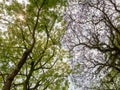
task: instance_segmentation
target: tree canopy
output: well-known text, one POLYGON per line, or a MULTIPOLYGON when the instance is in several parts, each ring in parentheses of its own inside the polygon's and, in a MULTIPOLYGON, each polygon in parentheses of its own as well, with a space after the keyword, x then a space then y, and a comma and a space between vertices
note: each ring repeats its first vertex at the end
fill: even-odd
POLYGON ((88 90, 92 88, 96 90, 98 90, 99 87, 100 89, 101 90, 116 90, 120 89, 120 84, 119 86, 120 78, 120 26, 120 5, 118 1, 119 0, 75 0, 77 1, 73 1, 69 2, 69 5, 67 11, 66 19, 68 22, 66 35, 65 33, 65 41, 70 51, 73 56, 73 59, 71 63, 72 67, 72 68, 76 70, 71 76, 76 85, 85 89, 87 88, 88 90))
POLYGON ((72 86, 75 84, 79 89, 92 90, 119 90, 120 88, 120 26, 120 5, 118 0, 29 0, 26 2, 17 2, 20 0, 13 0, 10 2, 3 0, 3 2, 0 2, 0 89, 5 90, 66 90, 71 89, 68 85, 72 86), (70 82, 74 82, 74 83, 70 84, 70 82))
POLYGON ((4 90, 44 90, 48 89, 53 90, 68 90, 68 76, 71 72, 69 64, 63 59, 69 58, 68 51, 67 51, 61 47, 61 41, 63 34, 64 36, 65 28, 65 23, 63 19, 63 12, 65 8, 65 5, 66 1, 64 0, 30 0, 26 3, 28 4, 23 3, 19 3, 17 0, 13 0, 11 3, 7 4, 5 2, 1 2, 0 5, 0 24, 2 28, 1 27, 0 34, 0 88, 4 90))

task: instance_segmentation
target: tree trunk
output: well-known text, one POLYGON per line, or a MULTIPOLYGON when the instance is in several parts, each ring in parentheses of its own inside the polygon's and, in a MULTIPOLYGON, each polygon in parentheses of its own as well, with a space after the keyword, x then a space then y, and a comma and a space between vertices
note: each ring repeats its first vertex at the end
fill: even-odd
POLYGON ((18 64, 14 70, 13 70, 11 74, 9 74, 3 87, 3 90, 10 90, 12 83, 15 77, 19 72, 24 64, 26 62, 27 58, 31 52, 32 50, 33 49, 29 49, 24 52, 22 57, 18 63, 18 64))

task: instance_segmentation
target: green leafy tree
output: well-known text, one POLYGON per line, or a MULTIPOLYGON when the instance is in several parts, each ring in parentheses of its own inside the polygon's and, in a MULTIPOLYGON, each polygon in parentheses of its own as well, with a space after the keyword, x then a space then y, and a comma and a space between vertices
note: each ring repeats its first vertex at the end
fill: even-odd
POLYGON ((65 28, 65 23, 62 19, 63 15, 62 12, 64 8, 65 10, 65 0, 29 0, 27 4, 23 4, 19 3, 15 0, 10 4, 8 5, 4 3, 0 4, 1 8, 0 15, 0 20, 1 26, 6 26, 3 28, 1 28, 0 35, 0 88, 4 87, 3 88, 3 90, 44 90, 48 89, 53 90, 62 90, 60 89, 67 90, 68 88, 68 78, 67 78, 71 71, 69 66, 67 62, 63 61, 65 60, 63 59, 68 57, 68 52, 61 47, 61 41, 63 34, 64 36, 65 28))

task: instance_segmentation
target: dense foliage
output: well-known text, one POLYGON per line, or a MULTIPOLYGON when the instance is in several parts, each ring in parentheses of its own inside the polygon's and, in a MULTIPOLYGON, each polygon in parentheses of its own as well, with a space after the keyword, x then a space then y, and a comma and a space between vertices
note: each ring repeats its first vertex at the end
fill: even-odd
POLYGON ((53 90, 67 90, 68 88, 68 78, 67 78, 70 72, 71 71, 69 66, 65 60, 63 60, 68 58, 68 52, 61 47, 61 41, 63 34, 64 36, 65 28, 65 23, 62 18, 63 18, 63 12, 65 8, 65 0, 30 0, 26 3, 19 3, 15 0, 13 0, 12 3, 7 4, 4 2, 0 4, 0 24, 2 28, 0 28, 0 81, 0 88, 4 90, 44 90, 48 89, 53 90))

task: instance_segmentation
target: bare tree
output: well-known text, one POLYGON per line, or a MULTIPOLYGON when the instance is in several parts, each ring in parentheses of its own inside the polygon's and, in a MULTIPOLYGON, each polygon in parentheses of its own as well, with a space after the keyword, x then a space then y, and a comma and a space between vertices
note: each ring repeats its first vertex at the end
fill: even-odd
POLYGON ((73 56, 73 59, 71 63, 72 67, 75 71, 71 76, 74 81, 75 81, 77 85, 81 86, 81 84, 83 88, 88 88, 92 86, 91 82, 97 82, 98 80, 98 84, 96 84, 99 88, 101 84, 103 86, 101 88, 105 88, 105 89, 109 87, 111 89, 119 88, 118 82, 120 81, 120 74, 119 76, 120 70, 120 54, 119 56, 120 50, 120 7, 119 3, 115 0, 83 0, 81 1, 79 0, 75 2, 70 2, 67 10, 66 19, 68 23, 66 34, 64 37, 65 38, 64 40, 70 51, 73 56), (114 81, 114 84, 106 86, 105 84, 103 85, 103 82, 108 81, 108 79, 104 79, 111 74, 112 73, 113 73, 111 77, 108 78, 112 79, 117 78, 117 81, 114 81), (114 85, 116 82, 117 86, 114 85), (88 78, 89 80, 90 82, 88 82, 88 78), (80 68, 77 67, 80 66, 80 68), (82 84, 85 83, 84 85, 82 84))

